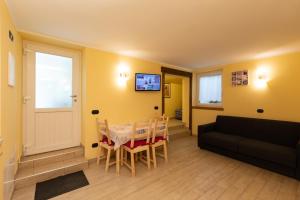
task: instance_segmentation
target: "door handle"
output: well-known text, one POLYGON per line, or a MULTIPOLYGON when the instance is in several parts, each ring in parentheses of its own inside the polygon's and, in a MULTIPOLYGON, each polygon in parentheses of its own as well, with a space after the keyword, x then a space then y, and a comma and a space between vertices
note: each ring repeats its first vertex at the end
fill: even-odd
POLYGON ((73 98, 77 98, 77 95, 72 95, 69 97, 73 98))
POLYGON ((31 96, 24 96, 23 99, 23 104, 26 104, 27 102, 27 101, 31 100, 31 96))

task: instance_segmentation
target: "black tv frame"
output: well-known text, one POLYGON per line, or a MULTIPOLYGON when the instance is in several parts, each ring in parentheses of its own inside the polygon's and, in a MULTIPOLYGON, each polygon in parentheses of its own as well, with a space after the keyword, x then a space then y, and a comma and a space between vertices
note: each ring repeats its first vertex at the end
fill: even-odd
POLYGON ((162 83, 161 84, 162 79, 161 78, 161 74, 157 74, 145 73, 135 73, 135 86, 134 84, 135 88, 135 91, 138 92, 157 92, 161 91, 162 83), (153 75, 158 75, 160 78, 160 89, 158 90, 137 90, 136 85, 136 77, 138 74, 153 75))

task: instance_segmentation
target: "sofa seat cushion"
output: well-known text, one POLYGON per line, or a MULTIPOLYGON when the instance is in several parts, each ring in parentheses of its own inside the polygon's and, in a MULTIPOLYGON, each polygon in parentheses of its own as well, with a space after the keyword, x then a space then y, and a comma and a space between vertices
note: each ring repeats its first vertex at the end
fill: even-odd
POLYGON ((201 139, 202 139, 204 143, 218 147, 228 150, 236 152, 238 151, 238 145, 239 141, 243 139, 243 138, 239 136, 226 134, 218 132, 210 132, 202 134, 201 139))
POLYGON ((239 142, 239 153, 257 158, 264 160, 269 161, 287 166, 294 168, 296 168, 296 149, 280 145, 273 144, 256 140, 250 139, 245 139, 239 142))

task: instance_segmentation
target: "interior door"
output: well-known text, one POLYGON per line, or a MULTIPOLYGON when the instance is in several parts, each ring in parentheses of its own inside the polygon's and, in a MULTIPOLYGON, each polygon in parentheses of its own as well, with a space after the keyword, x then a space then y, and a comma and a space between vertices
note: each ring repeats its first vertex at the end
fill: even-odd
POLYGON ((24 85, 24 135, 24 155, 29 155, 61 149, 80 145, 80 126, 81 122, 80 117, 80 107, 81 103, 80 92, 80 53, 75 51, 29 42, 24 42, 24 67, 23 65, 24 75, 23 79, 24 85))

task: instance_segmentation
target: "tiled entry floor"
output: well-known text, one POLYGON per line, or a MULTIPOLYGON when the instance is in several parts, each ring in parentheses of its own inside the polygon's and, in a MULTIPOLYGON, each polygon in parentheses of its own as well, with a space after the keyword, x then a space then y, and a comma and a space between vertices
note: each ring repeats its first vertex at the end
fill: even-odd
MULTIPOLYGON (((89 168, 84 170, 90 185, 54 198, 58 200, 67 199, 77 200, 116 199, 179 199, 207 199, 205 200, 224 199, 232 200, 236 199, 281 200, 295 200, 300 199, 300 182, 294 179, 290 178, 226 157, 204 150, 200 150, 197 146, 197 138, 192 136, 185 136, 172 141, 169 146, 169 163, 165 164, 162 159, 158 159, 158 168, 149 170, 142 164, 137 164, 137 173, 136 177, 131 177, 130 171, 124 167, 121 168, 121 173, 119 177, 115 175, 115 169, 113 166, 106 175, 104 171, 104 161, 99 167, 93 163, 89 168)), ((30 186, 15 191, 13 200, 30 200, 34 199, 35 186, 30 186)))

